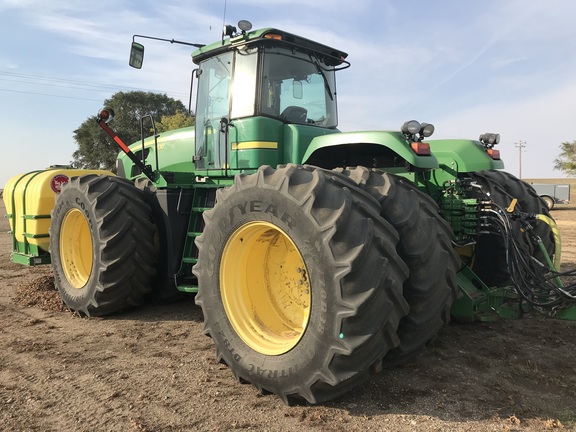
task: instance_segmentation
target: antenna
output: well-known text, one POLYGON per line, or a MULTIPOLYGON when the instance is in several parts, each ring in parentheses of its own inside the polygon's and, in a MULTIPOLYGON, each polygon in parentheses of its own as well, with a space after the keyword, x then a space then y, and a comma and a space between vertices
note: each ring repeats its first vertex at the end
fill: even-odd
MULTIPOLYGON (((223 19, 222 28, 225 29, 226 27, 226 14, 227 4, 227 0, 224 0, 224 4, 223 19)), ((224 45, 224 39, 226 31, 222 31, 222 37, 221 42, 222 40, 222 45, 224 45)))
POLYGON ((210 32, 212 29, 212 24, 211 26, 212 18, 212 13, 211 4, 210 0, 208 0, 208 10, 209 28, 210 32))

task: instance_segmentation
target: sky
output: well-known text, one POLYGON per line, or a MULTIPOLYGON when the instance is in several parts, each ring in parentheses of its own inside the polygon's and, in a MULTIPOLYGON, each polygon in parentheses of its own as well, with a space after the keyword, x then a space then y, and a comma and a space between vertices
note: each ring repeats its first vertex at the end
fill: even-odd
POLYGON ((187 107, 192 68, 191 47, 139 39, 146 47, 145 63, 141 71, 128 67, 130 45, 135 34, 206 44, 220 39, 223 23, 235 25, 240 19, 250 20, 255 28, 274 27, 347 51, 352 67, 337 73, 340 130, 398 130, 405 121, 414 119, 436 125, 435 138, 457 138, 476 139, 484 132, 501 133, 499 148, 508 172, 523 178, 561 178, 563 173, 552 168, 561 142, 576 140, 576 4, 573 0, 435 0, 203 0, 171 0, 159 1, 101 0, 97 2, 82 0, 0 0, 0 189, 12 176, 58 164, 69 164, 77 147, 72 134, 87 118, 96 114, 105 100, 118 91, 142 90, 158 92, 182 100, 187 107))

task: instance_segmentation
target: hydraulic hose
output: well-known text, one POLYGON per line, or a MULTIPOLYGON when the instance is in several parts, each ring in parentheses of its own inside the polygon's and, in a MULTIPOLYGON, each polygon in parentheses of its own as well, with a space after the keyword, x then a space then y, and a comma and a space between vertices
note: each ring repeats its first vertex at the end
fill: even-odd
POLYGON ((478 228, 477 235, 497 235, 503 238, 506 261, 514 290, 522 299, 521 301, 529 303, 541 312, 552 314, 563 308, 572 307, 576 304, 576 284, 572 283, 565 287, 561 279, 562 276, 576 276, 576 269, 560 273, 561 257, 561 237, 555 221, 547 215, 534 213, 525 213, 515 207, 519 201, 513 198, 508 207, 504 208, 494 201, 488 195, 477 198, 478 208, 478 228), (546 244, 534 230, 534 226, 529 221, 540 220, 551 229, 555 252, 551 255, 548 250, 548 232, 545 237, 546 244), (526 241, 530 242, 542 252, 543 259, 536 258, 526 251, 526 241), (517 229, 511 224, 515 221, 520 221, 521 228, 520 232, 525 234, 526 238, 519 238, 517 229))

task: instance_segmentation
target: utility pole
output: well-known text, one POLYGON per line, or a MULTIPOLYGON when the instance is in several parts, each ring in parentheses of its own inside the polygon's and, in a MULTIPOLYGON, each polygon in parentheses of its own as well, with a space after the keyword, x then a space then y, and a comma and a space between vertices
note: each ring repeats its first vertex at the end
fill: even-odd
POLYGON ((515 143, 515 147, 518 148, 519 152, 519 179, 522 179, 522 149, 526 147, 526 143, 524 140, 520 140, 515 143))

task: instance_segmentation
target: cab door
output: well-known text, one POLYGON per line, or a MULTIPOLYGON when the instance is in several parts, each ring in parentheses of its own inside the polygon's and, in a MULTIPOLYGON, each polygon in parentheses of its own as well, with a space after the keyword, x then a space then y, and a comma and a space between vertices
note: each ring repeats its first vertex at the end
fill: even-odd
POLYGON ((230 101, 231 81, 233 62, 233 52, 229 52, 209 59, 201 63, 198 78, 198 88, 196 110, 196 147, 194 161, 197 170, 213 171, 209 174, 216 175, 214 170, 221 171, 222 176, 229 165, 229 148, 227 140, 228 135, 226 124, 230 117, 230 101))

